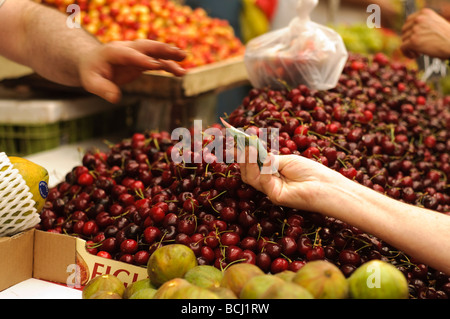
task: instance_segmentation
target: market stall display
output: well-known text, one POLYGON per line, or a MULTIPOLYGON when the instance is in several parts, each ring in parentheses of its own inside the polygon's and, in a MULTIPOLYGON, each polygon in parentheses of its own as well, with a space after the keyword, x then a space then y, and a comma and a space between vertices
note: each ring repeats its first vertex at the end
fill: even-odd
POLYGON ((0 146, 10 154, 25 155, 57 147, 61 145, 107 134, 112 130, 125 130, 131 122, 136 130, 155 128, 161 130, 170 130, 179 126, 186 126, 195 118, 200 118, 206 123, 211 124, 217 119, 217 95, 222 92, 249 83, 243 60, 244 47, 227 21, 209 17, 204 9, 199 8, 194 10, 177 2, 165 0, 139 1, 123 0, 115 1, 41 1, 66 13, 67 6, 73 4, 78 6, 81 26, 104 42, 119 40, 151 39, 175 45, 185 50, 189 55, 180 64, 189 70, 185 76, 177 77, 162 71, 144 72, 140 78, 122 87, 122 91, 127 95, 119 106, 97 101, 92 105, 94 99, 79 97, 87 92, 53 84, 38 76, 28 69, 5 60, 0 60, 2 70, 0 80, 7 81, 9 86, 27 86, 32 90, 40 91, 45 89, 49 96, 55 94, 57 98, 40 99, 32 96, 27 100, 5 97, 0 102, 0 111, 8 115, 0 119, 0 146), (53 113, 50 120, 41 116, 34 117, 24 113, 14 112, 19 106, 43 114, 53 113), (71 95, 67 100, 65 94, 71 95))
MULTIPOLYGON (((59 1, 49 0, 44 0, 39 2, 53 6, 66 13, 70 4, 78 5, 80 11, 78 16, 73 15, 74 23, 78 21, 86 30, 97 37, 100 41, 105 43, 113 41, 144 39, 149 39, 172 44, 188 52, 188 57, 179 64, 187 69, 224 60, 230 58, 243 55, 245 48, 239 39, 234 33, 233 29, 226 20, 209 17, 206 11, 201 8, 192 9, 188 6, 180 4, 175 1, 165 0, 117 0, 113 1, 99 0, 92 1, 82 0, 59 1)), ((78 14, 76 12, 70 11, 70 13, 78 14)))
MULTIPOLYGON (((45 231, 66 233, 84 238, 91 253, 133 264, 144 266, 157 247, 175 243, 186 245, 194 251, 198 264, 214 265, 219 270, 239 261, 255 264, 264 271, 274 274, 287 270, 299 270, 306 262, 325 259, 335 264, 347 278, 361 265, 372 259, 380 259, 395 265, 408 280, 410 298, 434 298, 447 297, 449 283, 448 276, 417 261, 379 239, 342 222, 317 214, 273 205, 265 196, 241 181, 237 163, 202 162, 197 164, 171 162, 171 151, 175 145, 168 132, 135 133, 131 138, 112 146, 108 152, 87 152, 79 166, 67 173, 65 180, 50 190, 47 204, 41 215, 42 221, 38 228, 45 231)), ((382 54, 377 54, 370 59, 351 54, 336 88, 329 91, 314 91, 303 85, 290 90, 253 89, 227 120, 237 128, 280 128, 280 154, 298 154, 317 160, 353 180, 399 200, 445 213, 449 210, 449 196, 446 181, 450 172, 448 154, 449 100, 441 98, 416 76, 416 72, 382 54)), ((212 142, 205 137, 203 145, 212 142)))
MULTIPOLYGON (((242 181, 239 165, 231 154, 240 134, 227 135, 228 124, 254 135, 253 142, 267 130, 278 130, 277 140, 266 141, 267 149, 283 155, 294 154, 312 159, 354 181, 397 200, 432 210, 439 214, 450 214, 450 98, 442 96, 421 80, 419 72, 406 60, 398 59, 387 38, 385 33, 374 32, 364 48, 350 49, 341 67, 336 64, 337 84, 323 89, 301 83, 271 87, 254 87, 232 113, 224 116, 227 124, 210 123, 209 102, 217 91, 244 81, 242 49, 225 22, 207 17, 205 11, 196 10, 165 0, 80 0, 56 1, 46 0, 45 3, 64 10, 68 4, 78 4, 82 10, 81 24, 105 42, 120 39, 152 38, 188 48, 191 54, 185 65, 190 71, 184 78, 176 78, 161 72, 150 72, 125 89, 134 96, 153 94, 145 98, 148 118, 139 113, 142 126, 136 124, 134 133, 101 149, 82 150, 79 163, 47 191, 44 205, 38 209, 40 219, 17 235, 0 237, 0 290, 30 278, 42 279, 82 289, 84 299, 314 299, 377 298, 384 299, 448 299, 450 295, 450 276, 414 258, 383 240, 342 221, 316 213, 276 205, 264 194, 242 181), (169 129, 182 125, 194 138, 182 148, 169 129), (372 266, 379 270, 382 290, 367 286, 372 266), (208 126, 197 132, 192 120, 206 117, 208 126), (209 129, 221 134, 211 136, 209 129)), ((347 44, 358 29, 338 29, 347 44)), ((9 181, 0 180, 0 210, 5 204, 2 197, 9 181)), ((36 105, 36 118, 45 117, 42 105, 36 105)), ((86 114, 95 113, 95 108, 84 102, 86 114)), ((48 121, 59 122, 69 109, 48 121)), ((283 84, 279 76, 272 75, 270 79, 283 84)), ((17 112, 10 112, 9 117, 20 116, 17 112)), ((0 178, 6 172, 0 165, 0 178)))

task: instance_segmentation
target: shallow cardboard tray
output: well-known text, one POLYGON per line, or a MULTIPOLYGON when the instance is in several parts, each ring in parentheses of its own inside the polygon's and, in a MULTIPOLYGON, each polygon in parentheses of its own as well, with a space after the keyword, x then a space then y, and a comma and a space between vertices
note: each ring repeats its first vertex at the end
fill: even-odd
POLYGON ((88 253, 85 248, 86 243, 83 239, 65 235, 31 229, 15 236, 0 238, 0 291, 30 278, 40 279, 65 285, 69 287, 81 289, 90 279, 103 274, 113 274, 123 281, 125 285, 148 277, 146 268, 96 256, 88 253))

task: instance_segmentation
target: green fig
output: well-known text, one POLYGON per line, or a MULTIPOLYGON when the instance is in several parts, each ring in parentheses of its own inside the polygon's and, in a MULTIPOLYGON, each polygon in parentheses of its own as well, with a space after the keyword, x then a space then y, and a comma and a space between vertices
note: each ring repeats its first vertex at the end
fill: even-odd
POLYGON ((129 299, 153 299, 155 294, 156 294, 156 289, 152 288, 143 288, 139 290, 138 290, 129 297, 129 299))
POLYGON ((191 285, 188 281, 182 278, 175 278, 168 281, 167 281, 159 287, 153 297, 153 299, 172 299, 173 294, 179 289, 184 286, 191 285))
POLYGON ((205 288, 201 287, 191 284, 189 284, 181 287, 174 292, 170 299, 219 299, 219 297, 211 291, 205 288))
POLYGON ((284 270, 284 271, 277 273, 273 276, 275 276, 286 281, 292 281, 292 280, 296 273, 294 271, 288 270, 284 270))
POLYGON ((219 297, 219 299, 238 299, 237 297, 231 289, 223 287, 219 287, 213 286, 209 288, 208 289, 219 297))
POLYGON ((407 280, 403 273, 393 265, 380 260, 370 260, 357 268, 347 280, 349 284, 350 297, 356 299, 407 299, 409 295, 408 285, 407 280))
POLYGON ((347 280, 338 267, 328 261, 322 260, 315 260, 307 263, 296 273, 291 282, 298 284, 306 289, 317 299, 343 299, 347 298, 349 289, 347 280))
POLYGON ((225 269, 222 280, 220 285, 227 288, 231 289, 238 297, 243 287, 248 281, 252 277, 265 274, 257 265, 246 263, 238 263, 232 265, 225 269))
POLYGON ((249 279, 242 289, 239 298, 242 299, 260 299, 263 294, 274 284, 284 285, 284 280, 274 275, 265 274, 263 275, 255 276, 249 279))
POLYGON ((150 288, 155 289, 157 289, 151 283, 149 278, 145 278, 147 279, 144 279, 134 282, 126 287, 126 289, 124 293, 123 298, 126 299, 130 298, 133 294, 142 289, 150 288))
POLYGON ((314 299, 313 295, 309 291, 297 284, 290 282, 285 282, 281 285, 277 283, 271 285, 267 290, 261 297, 261 299, 314 299))
POLYGON ((147 264, 147 270, 151 283, 157 287, 158 287, 167 281, 176 278, 183 278, 186 272, 197 265, 197 260, 195 254, 188 246, 181 244, 172 244, 164 246, 157 249, 150 257, 147 264))
POLYGON ((122 298, 125 291, 125 287, 123 282, 114 275, 107 274, 105 275, 98 276, 90 280, 83 289, 82 294, 82 299, 90 299, 95 293, 100 292, 109 292, 118 294, 122 298))
POLYGON ((199 265, 192 268, 187 271, 184 277, 187 281, 197 286, 205 288, 209 288, 214 286, 217 287, 219 286, 223 276, 223 272, 217 268, 213 266, 207 265, 199 265))

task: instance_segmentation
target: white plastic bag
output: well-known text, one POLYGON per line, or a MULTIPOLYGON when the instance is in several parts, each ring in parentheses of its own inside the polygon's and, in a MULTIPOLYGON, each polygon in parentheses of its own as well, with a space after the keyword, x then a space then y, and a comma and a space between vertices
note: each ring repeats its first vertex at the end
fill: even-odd
POLYGON ((247 43, 244 62, 252 85, 257 88, 269 87, 275 89, 280 89, 288 87, 293 88, 301 84, 307 85, 310 89, 327 90, 335 87, 343 70, 348 57, 348 53, 340 35, 333 30, 310 20, 310 14, 317 4, 319 0, 298 0, 297 9, 297 15, 290 23, 288 27, 270 32, 253 39, 247 43))

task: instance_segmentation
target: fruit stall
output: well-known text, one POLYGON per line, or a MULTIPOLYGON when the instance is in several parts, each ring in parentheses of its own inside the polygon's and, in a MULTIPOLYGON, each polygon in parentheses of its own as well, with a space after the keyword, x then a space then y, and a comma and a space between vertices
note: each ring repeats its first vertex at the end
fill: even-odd
MULTIPOLYGON (((424 80, 416 62, 403 56, 399 48, 401 37, 391 30, 369 29, 362 24, 321 26, 332 39, 289 39, 291 47, 302 46, 295 57, 281 54, 282 46, 271 41, 263 55, 267 37, 286 32, 287 28, 267 32, 243 44, 226 21, 210 17, 205 9, 193 9, 179 1, 159 0, 75 0, 81 9, 81 26, 105 43, 118 40, 151 39, 173 44, 189 51, 187 59, 180 64, 189 71, 181 79, 164 72, 146 72, 137 80, 123 87, 124 99, 116 106, 76 89, 71 90, 49 83, 29 70, 2 59, 0 77, 0 141, 0 298, 134 299, 215 299, 238 300, 303 299, 448 299, 450 295, 450 276, 391 245, 388 241, 338 219, 310 211, 275 204, 267 196, 242 180, 239 162, 219 156, 239 146, 239 137, 229 138, 227 128, 218 116, 235 128, 246 129, 245 143, 252 145, 265 130, 277 130, 277 139, 263 142, 266 152, 302 156, 317 162, 370 189, 407 204, 422 207, 440 214, 450 215, 450 97, 424 80), (229 114, 217 114, 217 96, 228 89, 245 86, 250 89, 229 114), (195 136, 185 149, 171 132, 180 127, 195 136), (200 132, 193 121, 202 120, 200 132), (176 162, 174 154, 184 158, 176 162)), ((65 12, 69 1, 37 1, 65 12)))

